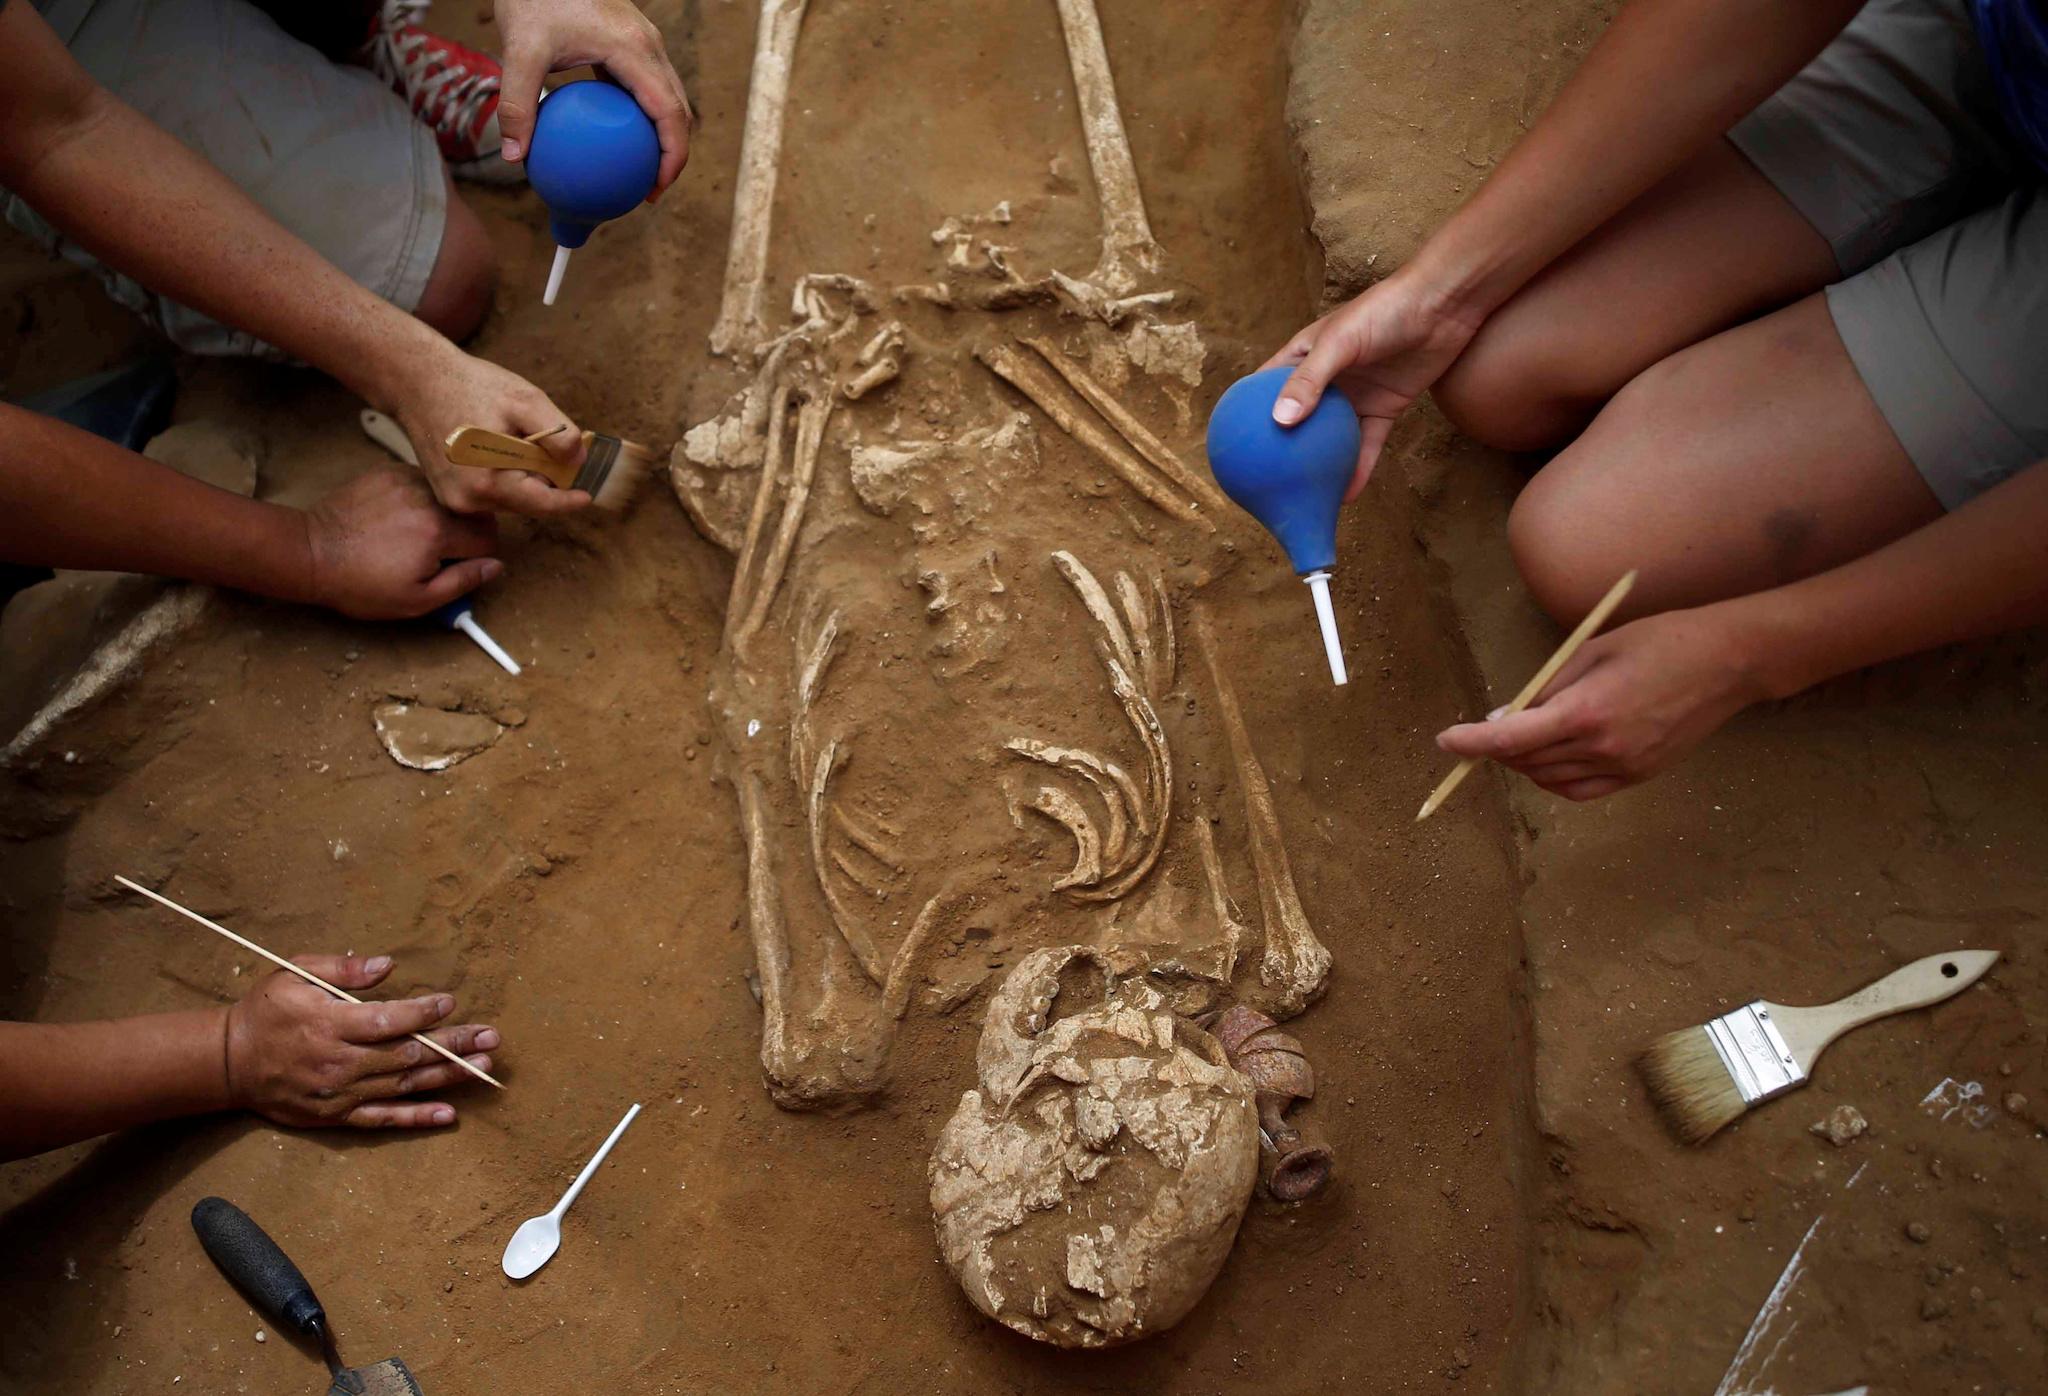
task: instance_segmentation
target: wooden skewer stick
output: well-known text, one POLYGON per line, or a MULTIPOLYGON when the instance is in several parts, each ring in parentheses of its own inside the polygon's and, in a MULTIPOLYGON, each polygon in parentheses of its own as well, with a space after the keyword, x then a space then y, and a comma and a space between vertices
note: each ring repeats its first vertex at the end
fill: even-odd
MULTIPOLYGON (((155 892, 121 875, 116 875, 117 882, 200 924, 346 1002, 360 1004, 364 1002, 296 964, 155 892)), ((501 1090, 505 1089, 504 1084, 427 1035, 415 1032, 412 1037, 477 1078, 501 1090)))
MULTIPOLYGON (((1540 694, 1582 645, 1597 632, 1631 590, 1637 578, 1637 571, 1632 569, 1617 581, 1501 713, 1505 717, 1520 712, 1540 694)), ((1428 797, 1416 816, 1416 823, 1426 819, 1438 809, 1478 763, 1478 758, 1469 757, 1460 761, 1428 797)))

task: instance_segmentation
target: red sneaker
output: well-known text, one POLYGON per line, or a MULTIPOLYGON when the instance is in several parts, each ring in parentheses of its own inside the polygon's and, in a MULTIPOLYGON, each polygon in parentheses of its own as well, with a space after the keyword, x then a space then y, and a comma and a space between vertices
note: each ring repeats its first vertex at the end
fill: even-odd
POLYGON ((421 28, 417 22, 432 0, 384 0, 373 21, 365 53, 369 68, 405 99, 415 115, 435 133, 443 158, 457 176, 484 183, 509 184, 524 180, 523 166, 506 163, 500 152, 502 143, 497 117, 502 71, 496 59, 421 28))

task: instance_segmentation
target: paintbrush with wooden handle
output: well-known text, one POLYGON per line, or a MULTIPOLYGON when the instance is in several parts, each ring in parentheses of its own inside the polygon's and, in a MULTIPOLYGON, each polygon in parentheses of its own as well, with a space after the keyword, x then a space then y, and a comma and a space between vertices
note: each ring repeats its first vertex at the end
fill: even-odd
POLYGON ((623 509, 649 475, 655 455, 648 447, 586 430, 582 435, 586 451, 581 467, 566 466, 540 444, 550 432, 526 439, 475 426, 459 426, 444 442, 447 457, 452 464, 493 469, 518 469, 541 475, 559 488, 583 490, 599 508, 615 511, 623 509))
POLYGON ((1995 950, 1962 950, 1915 961, 1836 1003, 1801 1008, 1759 1000, 1701 1025, 1670 1033, 1653 1042, 1635 1060, 1661 1115, 1681 1141, 1698 1145, 1751 1108, 1805 1084, 1819 1055, 1841 1034, 1878 1018, 1944 1001, 1978 981, 2000 958, 1995 950))

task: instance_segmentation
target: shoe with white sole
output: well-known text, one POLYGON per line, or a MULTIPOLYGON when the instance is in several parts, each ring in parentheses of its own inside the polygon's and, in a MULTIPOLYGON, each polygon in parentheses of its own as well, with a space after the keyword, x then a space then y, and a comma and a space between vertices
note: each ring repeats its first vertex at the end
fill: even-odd
POLYGON ((365 55, 369 68, 406 100, 414 115, 434 132, 443 158, 458 177, 486 184, 514 184, 525 180, 523 166, 506 163, 501 154, 502 139, 497 116, 503 70, 494 58, 424 29, 418 22, 432 0, 385 0, 373 21, 365 55))

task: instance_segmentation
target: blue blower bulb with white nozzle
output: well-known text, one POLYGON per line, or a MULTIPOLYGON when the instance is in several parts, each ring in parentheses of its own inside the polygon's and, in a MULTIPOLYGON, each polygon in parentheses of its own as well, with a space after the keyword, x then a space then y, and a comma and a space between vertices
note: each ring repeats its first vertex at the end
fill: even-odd
POLYGON ((1334 567, 1337 517, 1356 465, 1361 439, 1359 421, 1347 398, 1335 387, 1326 388, 1315 409, 1297 424, 1285 428, 1272 419, 1272 410, 1293 370, 1285 366, 1264 369, 1235 382, 1218 400, 1208 423, 1207 450, 1212 471, 1221 490, 1268 529, 1282 545, 1292 565, 1310 587, 1334 684, 1345 685, 1347 677, 1328 588, 1330 569, 1334 567))
POLYGON ((543 299, 548 306, 555 302, 571 252, 584 244, 598 224, 622 216, 646 200, 658 177, 661 152, 657 129, 629 92, 600 80, 582 80, 557 87, 540 102, 526 163, 529 183, 549 209, 551 235, 558 246, 543 299))

